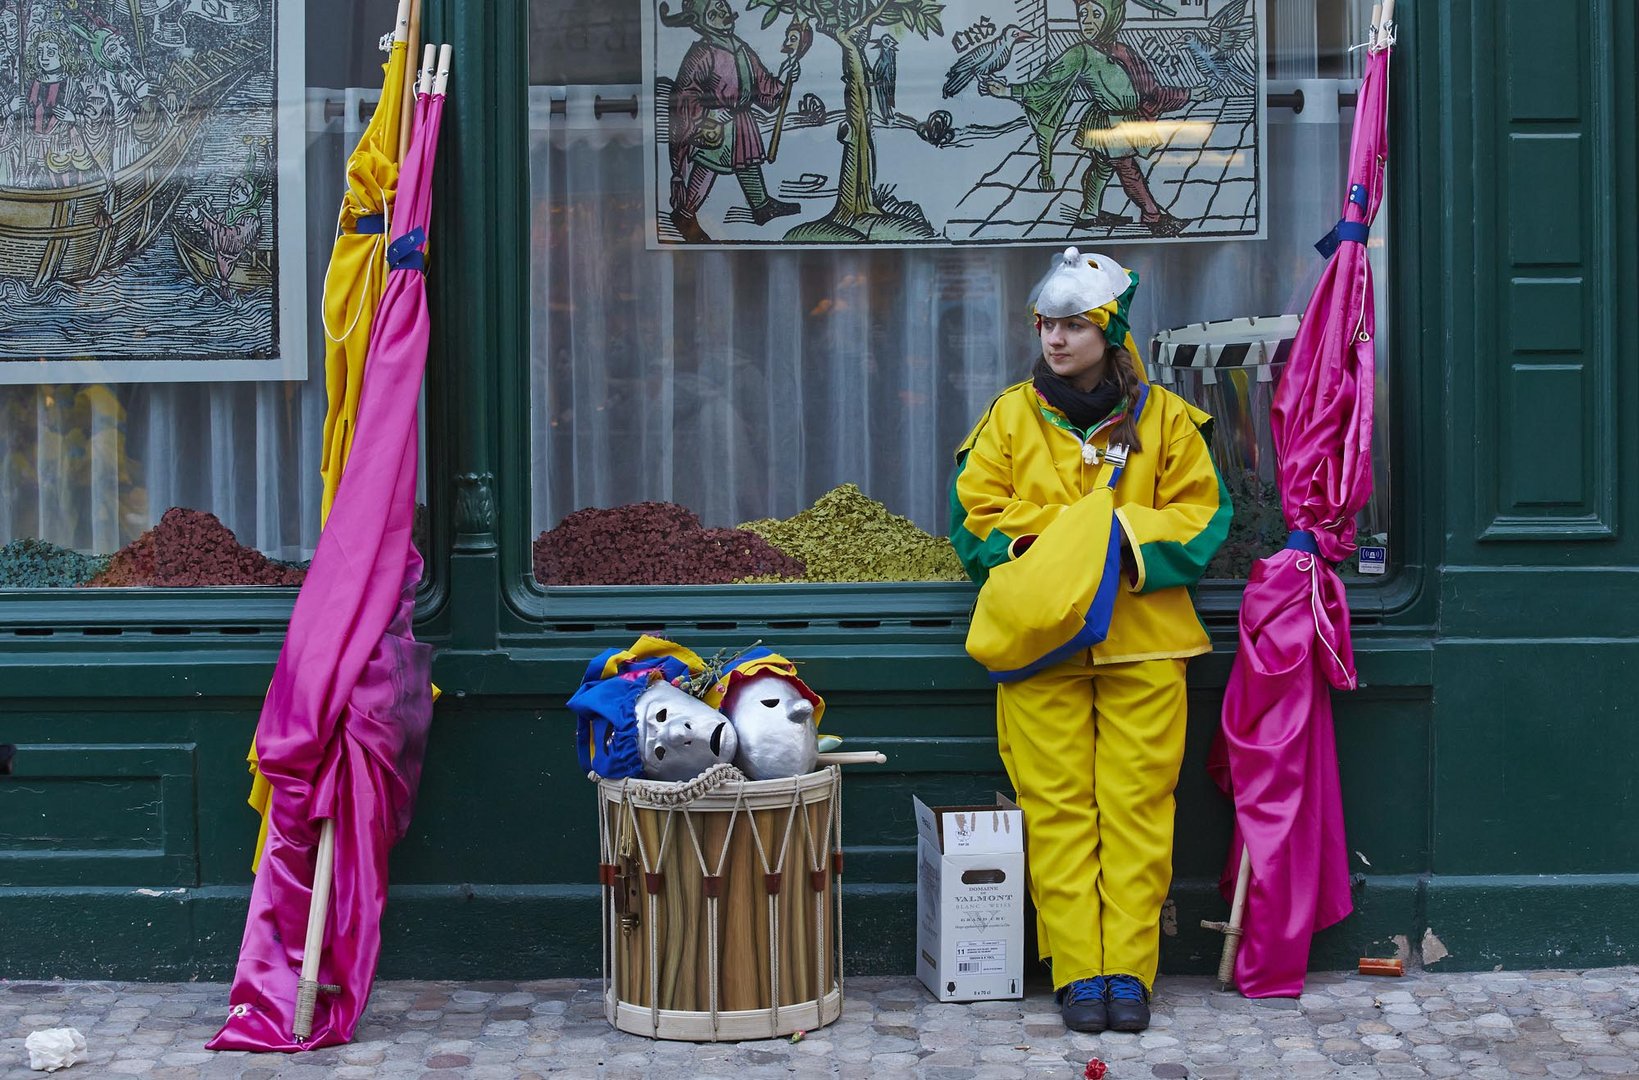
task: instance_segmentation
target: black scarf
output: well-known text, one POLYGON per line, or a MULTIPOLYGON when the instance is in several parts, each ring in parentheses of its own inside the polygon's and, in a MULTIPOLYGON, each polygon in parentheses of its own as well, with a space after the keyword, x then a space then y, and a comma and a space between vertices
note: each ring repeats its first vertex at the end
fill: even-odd
POLYGON ((1084 431, 1106 418, 1120 402, 1121 392, 1111 370, 1092 391, 1080 391, 1052 370, 1044 357, 1038 359, 1032 372, 1034 389, 1047 403, 1063 412, 1073 426, 1084 431))

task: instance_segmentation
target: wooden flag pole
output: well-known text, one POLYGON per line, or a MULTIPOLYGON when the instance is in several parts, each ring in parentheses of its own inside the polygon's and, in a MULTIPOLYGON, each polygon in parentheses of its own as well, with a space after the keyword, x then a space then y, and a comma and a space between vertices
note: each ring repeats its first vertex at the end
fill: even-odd
POLYGON ((453 56, 453 48, 449 43, 441 44, 438 56, 436 74, 431 85, 431 93, 436 96, 442 96, 446 94, 453 56))
POLYGON ((1250 850, 1243 845, 1229 919, 1225 922, 1202 920, 1201 927, 1224 933, 1225 940, 1218 970, 1218 980, 1221 988, 1227 990, 1233 983, 1235 964, 1243 931, 1242 927, 1246 899, 1249 888, 1251 865, 1250 850))
MULTIPOLYGON (((414 106, 416 89, 419 73, 412 67, 407 67, 401 100, 401 115, 398 160, 401 165, 408 150, 414 126, 414 106)), ((413 60, 418 49, 421 30, 421 0, 409 0, 409 16, 406 34, 408 60, 413 60)))
POLYGON ((1395 0, 1384 0, 1380 18, 1374 19, 1377 28, 1375 34, 1375 44, 1377 48, 1385 48, 1390 42, 1390 27, 1392 26, 1395 0))
POLYGON ((395 42, 408 42, 410 37, 410 29, 412 0, 399 0, 397 13, 395 21, 393 38, 395 42))
POLYGON ((334 867, 334 820, 327 818, 322 821, 315 867, 293 1026, 293 1034, 298 1041, 307 1041, 311 1036, 317 997, 321 990, 336 992, 340 987, 323 986, 318 982, 334 867))
POLYGON ((429 43, 424 47, 422 62, 414 92, 423 95, 432 93, 435 74, 434 66, 439 46, 429 43))

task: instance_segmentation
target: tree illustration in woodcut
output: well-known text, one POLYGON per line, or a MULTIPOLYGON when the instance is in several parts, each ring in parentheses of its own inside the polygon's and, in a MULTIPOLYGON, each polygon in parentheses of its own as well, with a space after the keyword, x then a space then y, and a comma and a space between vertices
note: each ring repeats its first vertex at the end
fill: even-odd
POLYGON ((763 27, 770 27, 784 14, 809 21, 818 33, 834 41, 841 52, 844 87, 844 115, 837 134, 842 148, 835 208, 822 219, 795 227, 786 237, 792 241, 836 241, 932 239, 936 234, 918 205, 883 194, 877 186, 875 146, 872 129, 871 66, 865 49, 881 32, 903 30, 927 39, 945 34, 939 17, 946 5, 932 0, 747 0, 748 13, 762 8, 763 27))

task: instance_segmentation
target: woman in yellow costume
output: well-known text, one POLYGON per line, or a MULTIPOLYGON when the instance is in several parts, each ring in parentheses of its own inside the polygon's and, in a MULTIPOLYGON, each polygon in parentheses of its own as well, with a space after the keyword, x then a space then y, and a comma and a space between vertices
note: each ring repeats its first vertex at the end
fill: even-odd
POLYGON ((1211 650, 1189 592, 1228 533, 1230 499, 1209 453, 1211 417, 1163 388, 1148 385, 1126 324, 1139 277, 1103 255, 1083 255, 1072 247, 1056 260, 1032 302, 1042 350, 1030 379, 1003 390, 959 449, 952 493, 952 540, 970 575, 985 590, 975 611, 968 647, 997 681, 998 748, 1026 816, 1031 890, 1038 912, 1039 953, 1049 961, 1064 1023, 1076 1031, 1142 1031, 1149 1023, 1149 996, 1157 965, 1160 911, 1170 885, 1174 802, 1186 731, 1186 659, 1211 650), (1023 636, 990 614, 1010 605, 1013 611, 1071 612, 1050 651, 1013 649, 1023 636))

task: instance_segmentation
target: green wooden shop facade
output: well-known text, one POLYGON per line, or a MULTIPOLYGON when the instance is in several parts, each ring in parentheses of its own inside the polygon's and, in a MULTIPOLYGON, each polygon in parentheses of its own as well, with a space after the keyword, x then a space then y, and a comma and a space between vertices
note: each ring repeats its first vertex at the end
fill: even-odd
MULTIPOLYGON (((1354 592, 1360 691, 1337 699, 1337 726, 1358 912, 1317 939, 1313 964, 1332 968, 1400 950, 1443 970, 1630 963, 1639 958, 1639 712, 1631 686, 1639 666, 1639 362, 1629 321, 1639 310, 1639 18, 1626 0, 1402 0, 1393 110, 1391 318, 1395 384, 1378 417, 1392 429, 1396 553, 1389 577, 1354 592)), ((416 824, 395 855, 381 974, 391 977, 540 977, 596 974, 598 928, 593 790, 576 768, 564 703, 591 653, 648 629, 671 630, 702 651, 763 637, 802 661, 828 699, 828 725, 891 756, 888 767, 850 771, 844 793, 849 970, 905 973, 913 970, 913 792, 929 801, 973 798, 1004 782, 994 748, 991 693, 960 644, 972 590, 954 585, 545 590, 530 578, 525 464, 528 252, 511 238, 526 233, 526 4, 430 1, 428 38, 453 42, 461 86, 446 120, 437 213, 444 222, 433 292, 435 338, 428 387, 430 560, 417 633, 437 644, 438 703, 416 824)), ((244 922, 254 830, 242 761, 291 606, 289 591, 133 592, 0 592, 0 741, 19 744, 18 774, 0 783, 0 978, 222 979, 230 973, 244 922)), ((1235 644, 1233 595, 1203 598, 1218 651, 1193 665, 1189 751, 1180 788, 1174 932, 1164 938, 1164 971, 1208 971, 1219 941, 1196 925, 1223 912, 1214 884, 1229 842, 1230 813, 1203 770, 1235 644)))

